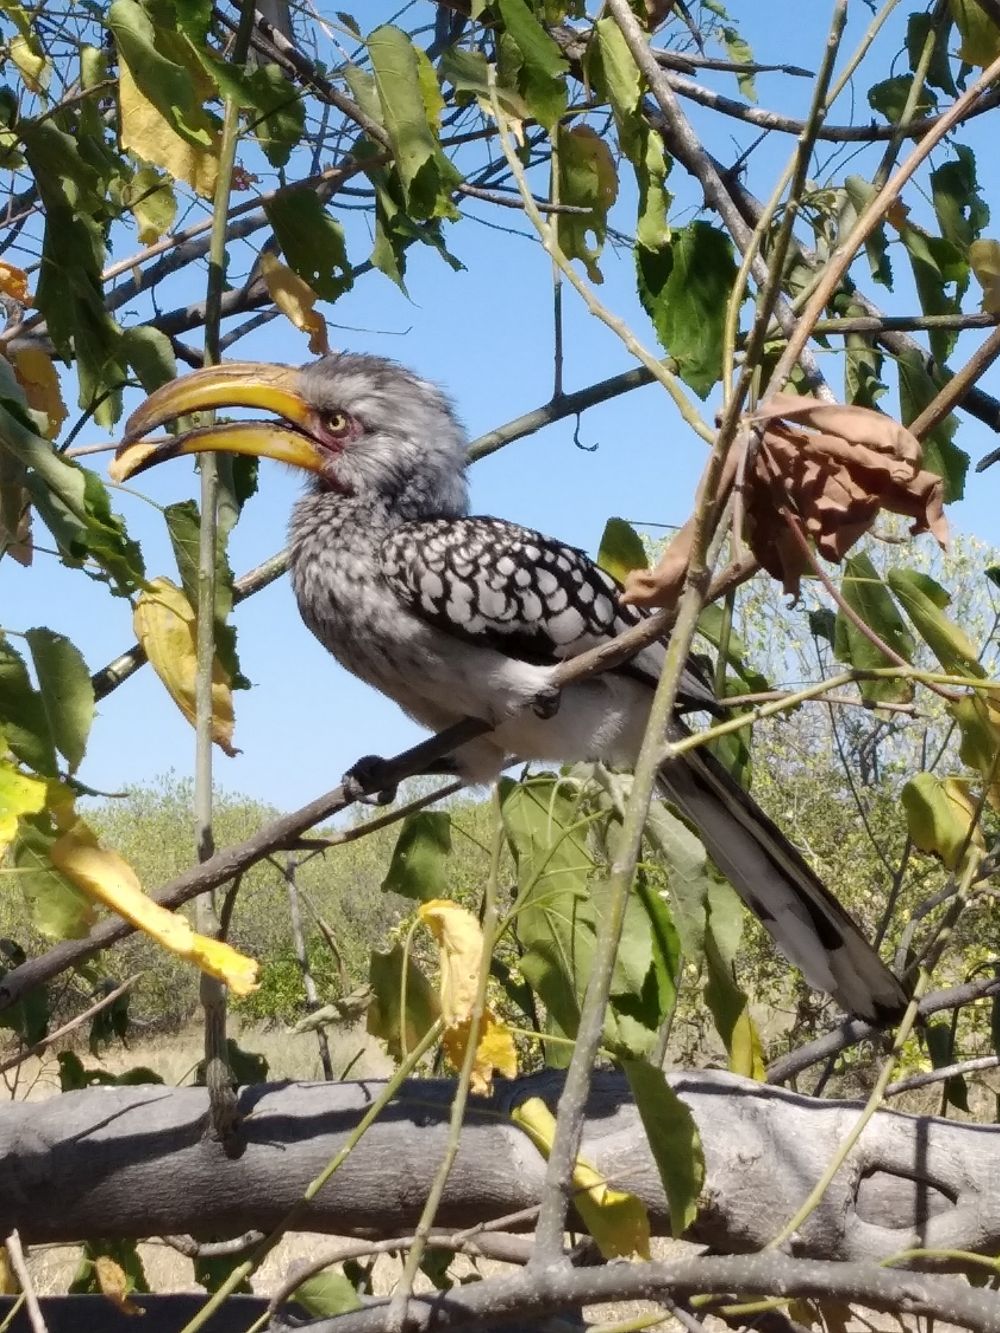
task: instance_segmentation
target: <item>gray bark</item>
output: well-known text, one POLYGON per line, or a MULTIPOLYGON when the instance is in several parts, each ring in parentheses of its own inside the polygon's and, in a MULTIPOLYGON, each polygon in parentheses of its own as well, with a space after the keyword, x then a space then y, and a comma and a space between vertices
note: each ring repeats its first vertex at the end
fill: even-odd
MULTIPOLYGON (((383 1087, 379 1080, 333 1084, 262 1085, 240 1090, 244 1151, 232 1161, 206 1135, 207 1098, 204 1090, 150 1086, 89 1089, 38 1103, 15 1103, 0 1109, 0 1236, 16 1227, 26 1242, 186 1233, 217 1238, 276 1225, 335 1151, 383 1087)), ((819 1206, 793 1241, 794 1254, 811 1258, 872 1261, 915 1247, 996 1253, 1000 1246, 1000 1128, 880 1111, 819 1206)), ((692 1111, 704 1145, 707 1171, 698 1217, 687 1237, 728 1253, 751 1252, 763 1246, 803 1200, 859 1114, 857 1104, 815 1100, 717 1072, 671 1074, 670 1082, 692 1111)), ((451 1081, 412 1080, 365 1136, 296 1225, 317 1232, 398 1235, 416 1220, 444 1150, 451 1081)), ((465 1227, 532 1207, 539 1199, 545 1162, 507 1114, 526 1097, 542 1095, 554 1108, 562 1076, 545 1073, 499 1084, 492 1100, 473 1100, 437 1221, 439 1227, 465 1227)), ((596 1075, 582 1154, 616 1184, 641 1196, 659 1233, 670 1229, 664 1194, 624 1080, 613 1074, 596 1075)))

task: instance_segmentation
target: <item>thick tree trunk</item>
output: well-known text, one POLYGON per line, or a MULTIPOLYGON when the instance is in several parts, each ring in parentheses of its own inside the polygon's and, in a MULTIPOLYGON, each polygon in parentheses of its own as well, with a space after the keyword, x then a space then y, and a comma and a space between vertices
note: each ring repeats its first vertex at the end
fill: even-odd
MULTIPOLYGON (((246 1146, 237 1160, 229 1160, 205 1133, 207 1102, 205 1091, 154 1086, 98 1088, 0 1110, 0 1236, 16 1226, 25 1242, 185 1233, 217 1237, 276 1225, 341 1144, 384 1085, 377 1081, 334 1084, 263 1085, 241 1090, 239 1106, 246 1146)), ((879 1111, 823 1201, 794 1240, 795 1254, 817 1258, 873 1261, 916 1246, 996 1253, 1000 1246, 1000 1129, 879 1111)), ((800 1204, 859 1114, 855 1104, 814 1100, 717 1072, 672 1074, 670 1081, 694 1114, 704 1146, 707 1172, 697 1221, 688 1236, 729 1254, 762 1247, 800 1204)), ((451 1081, 413 1080, 375 1123, 297 1224, 302 1229, 341 1234, 359 1229, 382 1236, 399 1235, 416 1220, 444 1149, 451 1081)), ((493 1099, 473 1101, 438 1218, 439 1227, 464 1227, 526 1209, 538 1201, 545 1163, 526 1136, 507 1117, 510 1109, 528 1096, 544 1096, 554 1107, 562 1076, 548 1073, 499 1084, 493 1099)), ((583 1155, 616 1183, 643 1198, 658 1232, 669 1228, 663 1191, 637 1114, 621 1077, 599 1073, 591 1099, 583 1155)))

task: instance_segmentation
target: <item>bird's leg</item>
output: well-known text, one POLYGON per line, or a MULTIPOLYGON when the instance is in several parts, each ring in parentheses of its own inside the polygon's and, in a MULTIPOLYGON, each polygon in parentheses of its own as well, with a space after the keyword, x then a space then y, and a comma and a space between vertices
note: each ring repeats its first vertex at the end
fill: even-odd
MULTIPOLYGON (((390 805, 396 801, 398 784, 385 778, 387 762, 383 757, 375 755, 362 756, 343 776, 340 782, 349 801, 379 806, 390 805)), ((421 774, 455 776, 459 771, 454 757, 447 755, 429 763, 421 770, 421 774)))
POLYGON ((543 720, 548 720, 554 717, 559 709, 561 701, 561 690, 556 686, 549 686, 537 692, 532 702, 531 707, 536 716, 543 720))

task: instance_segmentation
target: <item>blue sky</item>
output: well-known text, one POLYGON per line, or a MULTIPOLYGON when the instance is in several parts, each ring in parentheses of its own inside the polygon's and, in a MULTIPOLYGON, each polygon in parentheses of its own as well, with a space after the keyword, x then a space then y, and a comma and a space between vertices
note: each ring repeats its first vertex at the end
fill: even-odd
MULTIPOLYGON (((325 306, 333 345, 395 357, 448 388, 472 437, 548 400, 552 385, 550 264, 534 240, 471 221, 450 230, 449 243, 467 269, 455 274, 429 250, 410 252, 407 298, 380 274, 368 275, 333 307, 325 306)), ((302 626, 285 579, 236 610, 242 668, 255 687, 236 696, 238 758, 216 757, 216 783, 291 809, 333 785, 356 758, 366 753, 392 754, 422 734, 391 704, 341 670, 302 626)), ((586 413, 580 439, 597 450, 585 453, 573 444, 574 421, 563 421, 475 465, 471 475, 474 510, 510 517, 594 551, 609 515, 673 525, 686 518, 705 449, 682 425, 661 389, 652 386, 586 413)), ((95 787, 113 792, 171 770, 187 775, 193 764, 194 734, 146 667, 101 703, 81 777, 95 787)), ((16 630, 43 623, 73 638, 95 670, 133 641, 130 606, 42 553, 31 570, 0 562, 0 603, 4 627, 16 630)), ((760 61, 792 60, 815 69, 826 36, 830 5, 746 2, 729 5, 760 61)), ((287 515, 301 482, 274 464, 263 464, 260 494, 250 502, 232 540, 232 567, 240 573, 283 546, 287 515)), ((565 291, 565 387, 570 390, 630 367, 630 358, 615 337, 585 313, 572 290, 565 291)), ((602 300, 631 322, 651 349, 656 343, 635 298, 630 251, 606 248, 602 300)), ((149 574, 175 574, 158 510, 131 494, 119 494, 114 501, 144 546, 149 574)), ((309 359, 304 339, 285 321, 275 321, 236 348, 238 357, 296 362, 309 359)), ((992 541, 1000 468, 972 481, 969 498, 952 513, 956 525, 992 541)), ((195 474, 183 460, 139 479, 142 491, 160 505, 196 494, 195 474)), ((902 23, 894 20, 833 119, 843 120, 901 45, 902 23)), ((758 78, 759 103, 797 114, 807 106, 810 82, 765 75, 758 78)), ((772 134, 750 159, 747 181, 758 193, 766 193, 794 142, 772 134)), ((972 137, 997 222, 986 234, 1000 229, 1000 191, 987 144, 996 111, 983 118, 972 137)), ((757 130, 732 119, 713 128, 713 152, 730 161, 757 139, 757 130)), ((977 459, 997 442, 984 426, 964 416, 958 442, 977 459)), ((352 260, 365 258, 369 243, 361 213, 343 213, 352 260)), ((681 193, 671 215, 680 225, 696 215, 699 200, 676 171, 669 184, 681 193)), ((476 208, 478 217, 524 233, 528 226, 511 210, 476 208)), ((855 0, 843 51, 849 51, 872 14, 855 0)), ((905 289, 898 296, 874 293, 896 312, 918 308, 905 289)), ((728 95, 738 96, 732 78, 719 74, 704 79, 728 95)), ((195 300, 202 294, 187 280, 173 286, 178 299, 195 300)), ((625 190, 616 222, 628 231, 632 202, 625 190)), ((979 334, 965 337, 953 365, 975 347, 979 334)), ((366 5, 363 22, 375 22, 388 7, 366 5)), ((839 388, 842 366, 830 356, 829 379, 839 388)), ((1000 375, 992 371, 983 386, 1000 397, 1000 375)), ((709 133, 710 117, 693 109, 691 119, 709 133)), ((817 171, 838 171, 823 153, 817 171)), ((849 169, 870 170, 870 155, 849 169)), ((83 441, 100 439, 97 429, 87 428, 83 441)))

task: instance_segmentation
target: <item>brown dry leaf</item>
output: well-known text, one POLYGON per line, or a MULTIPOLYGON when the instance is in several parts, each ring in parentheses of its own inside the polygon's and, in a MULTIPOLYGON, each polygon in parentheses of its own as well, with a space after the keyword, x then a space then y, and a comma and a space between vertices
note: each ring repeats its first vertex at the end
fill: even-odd
MULTIPOLYGON (((183 591, 166 578, 152 580, 138 599, 134 611, 135 632, 153 668, 186 718, 194 726, 196 713, 195 695, 196 657, 196 615, 183 591)), ((234 718, 230 678, 216 657, 212 671, 212 739, 230 757, 239 752, 232 745, 234 718)))
POLYGON ((316 356, 326 355, 330 352, 326 322, 322 314, 314 308, 318 297, 309 285, 289 268, 269 253, 261 254, 261 272, 270 295, 279 309, 297 328, 309 334, 309 351, 316 356))
POLYGON ((33 298, 30 293, 28 285, 28 277, 25 271, 4 261, 0 261, 0 293, 12 299, 21 305, 29 306, 33 304, 33 298))
POLYGON ((0 452, 0 556, 7 555, 26 567, 32 565, 33 551, 31 532, 31 498, 23 484, 24 468, 11 456, 0 452))
POLYGON ((122 60, 119 79, 121 142, 123 149, 131 150, 144 161, 165 169, 176 180, 184 181, 206 199, 214 196, 218 167, 218 157, 221 135, 212 132, 212 145, 203 147, 181 137, 148 99, 139 90, 126 63, 122 60))
POLYGON ((108 1255, 98 1255, 94 1262, 94 1273, 102 1293, 122 1314, 135 1316, 144 1314, 145 1310, 131 1299, 129 1295, 127 1275, 122 1267, 108 1255))
MULTIPOLYGON (((657 565, 651 569, 635 569, 626 577, 623 599, 624 603, 648 607, 674 607, 687 575, 695 529, 693 516, 675 533, 657 565)), ((714 516, 717 520, 727 500, 738 470, 740 450, 734 446, 725 459, 713 500, 714 516)), ((698 504, 705 485, 704 476, 698 488, 698 504)))
POLYGON ((185 918, 168 910, 146 895, 135 872, 127 862, 115 852, 101 847, 94 833, 85 822, 64 809, 57 816, 62 832, 50 851, 52 864, 91 900, 99 902, 153 938, 166 949, 224 982, 237 995, 247 995, 256 989, 259 967, 256 961, 239 953, 228 944, 196 933, 185 918))
POLYGON ((29 407, 45 415, 47 422, 46 434, 50 440, 56 438, 68 414, 61 392, 59 380, 51 358, 39 347, 28 347, 14 352, 14 366, 17 379, 24 390, 29 407))
POLYGON ((930 531, 943 547, 948 543, 948 527, 943 511, 943 485, 940 477, 922 469, 922 448, 911 432, 887 416, 866 408, 825 403, 810 397, 778 393, 761 406, 749 419, 763 425, 761 445, 746 480, 747 541, 762 566, 792 594, 797 594, 801 578, 810 565, 781 510, 794 514, 822 556, 837 563, 871 526, 882 508, 913 518, 912 533, 930 531))

